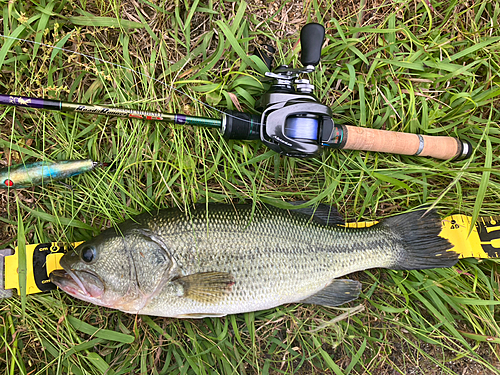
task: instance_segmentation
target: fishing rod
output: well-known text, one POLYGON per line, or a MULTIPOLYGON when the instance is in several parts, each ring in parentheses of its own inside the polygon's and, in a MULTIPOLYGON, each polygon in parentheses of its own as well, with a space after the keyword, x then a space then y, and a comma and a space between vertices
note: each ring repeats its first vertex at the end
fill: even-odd
MULTIPOLYGON (((0 104, 13 106, 82 113, 156 121, 185 125, 191 125, 219 129, 225 139, 248 140, 260 140, 269 148, 283 155, 302 158, 319 156, 324 148, 381 152, 405 155, 426 156, 444 160, 464 160, 472 154, 472 147, 468 141, 446 136, 431 136, 358 127, 334 123, 332 109, 318 101, 314 94, 314 86, 307 79, 299 77, 314 71, 320 60, 325 31, 322 25, 315 23, 309 23, 302 28, 300 35, 302 68, 291 68, 283 64, 272 71, 266 73, 266 77, 271 80, 271 87, 261 98, 257 107, 261 113, 253 114, 230 110, 223 111, 221 119, 166 113, 145 111, 107 106, 65 102, 31 97, 8 95, 0 95, 0 104)), ((269 57, 264 55, 263 59, 271 69, 269 57)))

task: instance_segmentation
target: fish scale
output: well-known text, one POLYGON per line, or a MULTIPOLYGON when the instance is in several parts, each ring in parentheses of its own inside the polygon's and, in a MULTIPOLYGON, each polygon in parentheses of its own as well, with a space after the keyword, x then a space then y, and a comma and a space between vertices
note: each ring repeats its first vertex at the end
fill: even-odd
POLYGON ((192 317, 217 316, 266 309, 287 303, 300 302, 335 306, 357 298, 361 287, 358 281, 335 279, 349 273, 375 267, 402 269, 416 269, 451 266, 459 259, 456 253, 448 251, 452 245, 438 235, 441 227, 439 217, 432 212, 423 217, 421 212, 414 212, 387 219, 372 227, 359 229, 349 228, 333 223, 336 213, 329 206, 321 205, 314 209, 284 210, 268 206, 235 205, 200 205, 187 214, 175 209, 163 210, 154 215, 144 214, 119 226, 118 230, 110 229, 78 247, 74 255, 65 255, 61 260, 61 265, 69 274, 53 276, 53 282, 76 297, 98 304, 140 314, 175 317, 192 317), (118 265, 131 264, 130 280, 118 277, 111 270, 118 265), (95 251, 95 259, 88 263, 80 259, 85 249, 95 251), (122 246, 118 252, 117 238, 121 238, 122 246), (85 280, 101 285, 86 285, 85 280), (73 285, 80 282, 82 291, 73 285), (120 258, 126 255, 127 263, 120 258))

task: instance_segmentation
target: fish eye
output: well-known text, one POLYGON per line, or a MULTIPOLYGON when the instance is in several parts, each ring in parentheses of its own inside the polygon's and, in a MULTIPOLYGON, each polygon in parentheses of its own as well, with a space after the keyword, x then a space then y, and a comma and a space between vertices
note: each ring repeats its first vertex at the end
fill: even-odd
POLYGON ((83 247, 80 254, 81 254, 81 259, 87 263, 89 263, 93 261, 96 257, 96 251, 95 247, 91 246, 87 246, 83 247))

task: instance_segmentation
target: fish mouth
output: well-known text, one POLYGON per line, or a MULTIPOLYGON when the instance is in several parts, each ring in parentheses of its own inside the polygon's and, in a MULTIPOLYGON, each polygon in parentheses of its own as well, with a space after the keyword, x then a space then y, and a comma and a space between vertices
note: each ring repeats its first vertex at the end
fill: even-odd
POLYGON ((93 288, 86 288, 81 279, 74 270, 66 269, 67 270, 57 269, 50 273, 50 281, 67 293, 81 299, 87 300, 100 297, 103 290, 103 285, 101 280, 95 275, 87 271, 76 271, 86 279, 90 278, 99 285, 93 288))

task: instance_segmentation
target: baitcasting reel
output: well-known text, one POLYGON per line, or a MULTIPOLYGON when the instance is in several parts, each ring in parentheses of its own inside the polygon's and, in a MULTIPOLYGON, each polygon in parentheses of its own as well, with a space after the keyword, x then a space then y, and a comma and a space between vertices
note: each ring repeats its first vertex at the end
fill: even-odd
POLYGON ((234 111, 226 111, 227 115, 223 117, 221 131, 225 139, 259 139, 271 149, 281 154, 301 158, 318 156, 324 147, 338 148, 395 153, 409 155, 431 156, 441 159, 463 160, 471 155, 472 148, 469 142, 450 137, 437 137, 356 127, 345 125, 336 125, 332 118, 332 112, 329 107, 320 103, 313 93, 314 87, 308 79, 300 78, 300 74, 307 74, 313 72, 320 61, 321 51, 324 40, 325 30, 321 24, 311 23, 303 27, 300 35, 302 68, 294 69, 284 65, 265 75, 273 81, 270 90, 263 95, 260 102, 262 113, 255 115, 234 111))

